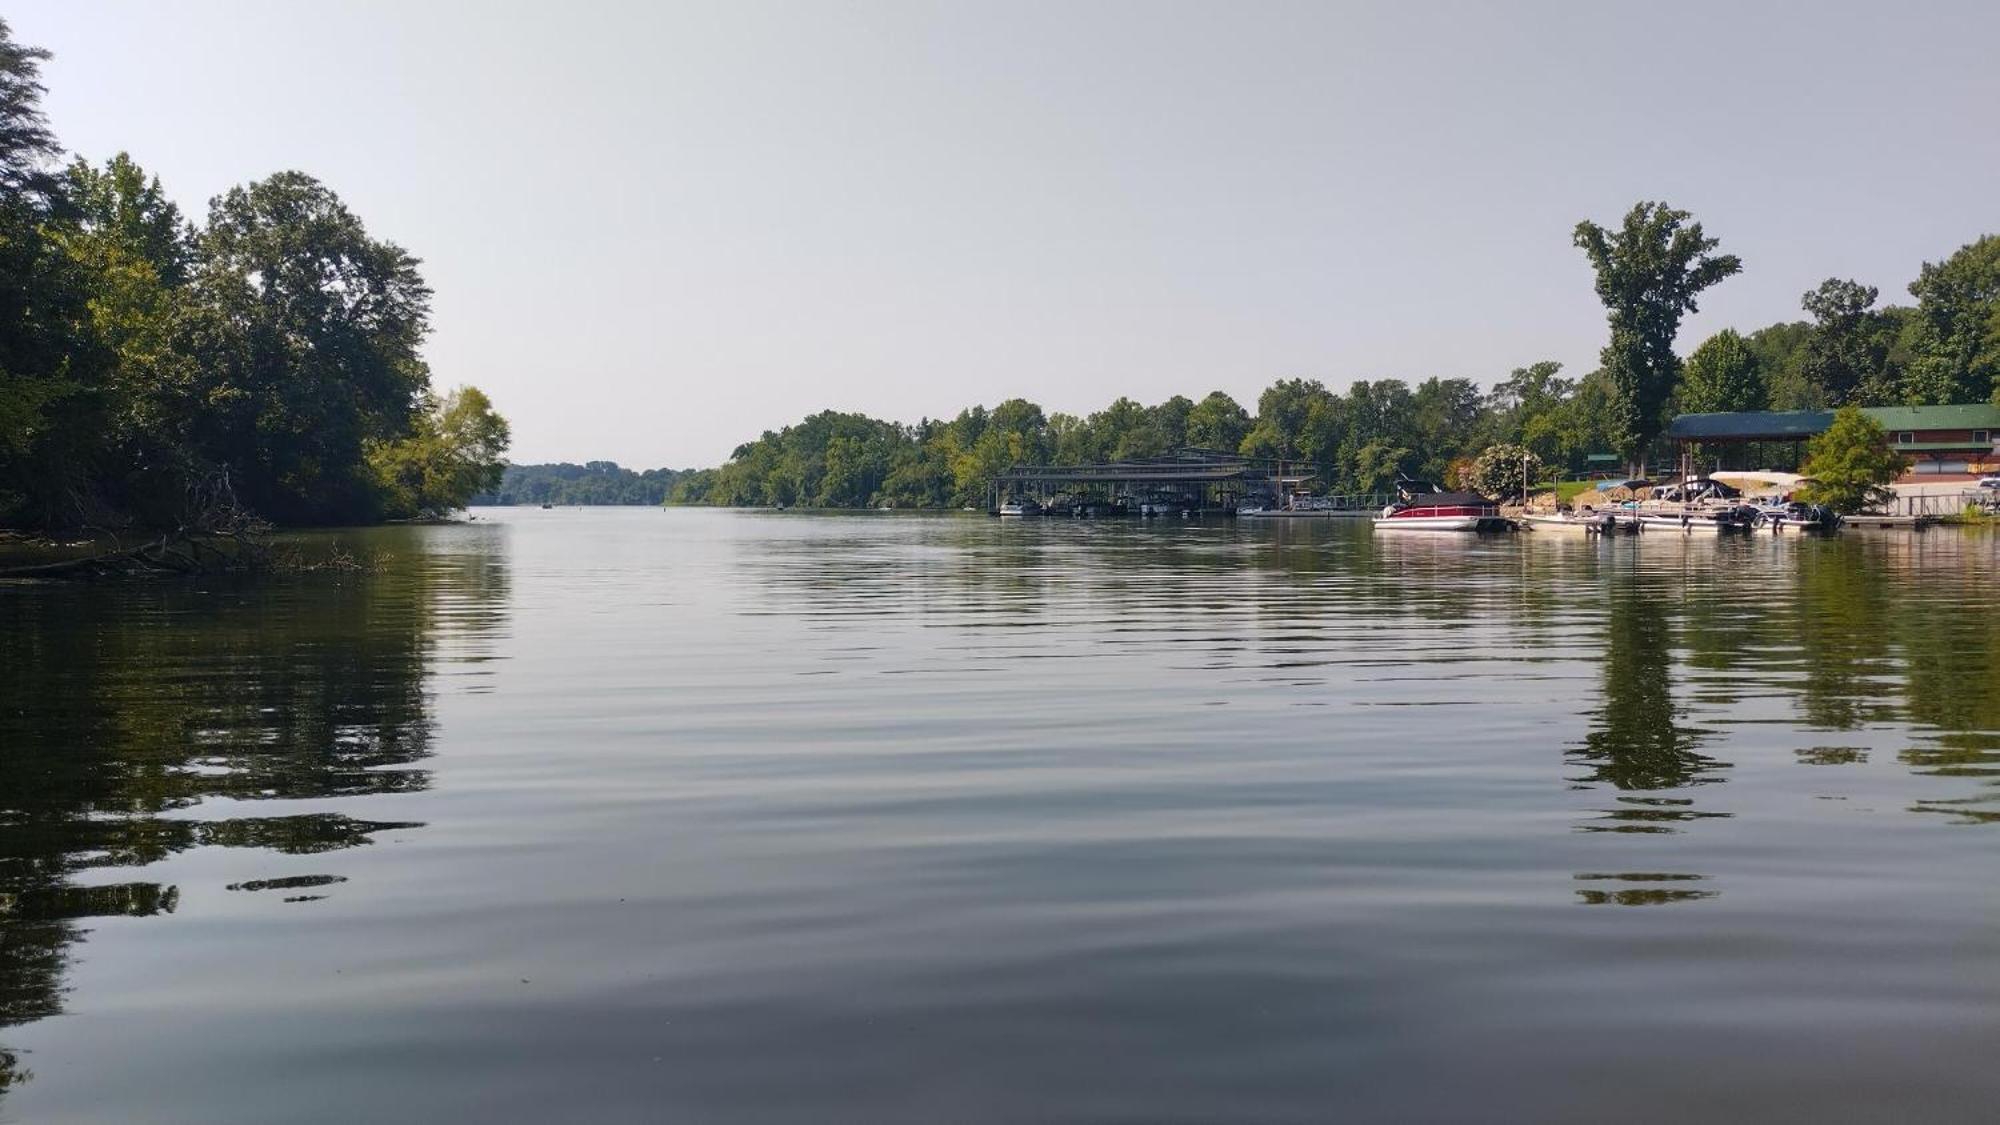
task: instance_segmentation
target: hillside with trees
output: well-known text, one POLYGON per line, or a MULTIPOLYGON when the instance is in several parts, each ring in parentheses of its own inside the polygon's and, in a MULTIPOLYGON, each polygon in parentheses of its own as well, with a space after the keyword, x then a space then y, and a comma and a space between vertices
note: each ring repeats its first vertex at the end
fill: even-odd
POLYGON ((431 515, 454 508, 498 480, 509 427, 476 387, 436 393, 420 348, 429 329, 431 295, 413 255, 373 236, 331 189, 303 172, 283 171, 220 194, 199 223, 184 216, 154 178, 123 152, 99 164, 64 155, 41 110, 43 50, 18 44, 0 20, 0 524, 38 528, 186 526, 219 502, 283 524, 321 524, 431 515))
POLYGON ((1151 456, 1189 446, 1288 460, 1315 471, 1324 492, 1383 492, 1400 474, 1452 483, 1468 479, 1476 458, 1493 445, 1520 446, 1542 467, 1576 473, 1592 466, 1589 455, 1611 453, 1630 464, 1671 458, 1661 433, 1676 413, 2000 401, 2000 236, 1982 237, 1923 270, 1909 289, 1916 305, 1878 307, 1879 290, 1854 280, 1829 279, 1800 297, 1805 318, 1745 332, 1724 328, 1680 358, 1678 328, 1701 294, 1744 268, 1687 213, 1658 202, 1641 202, 1615 228, 1580 222, 1572 237, 1592 268, 1609 329, 1598 368, 1574 379, 1549 360, 1514 369, 1485 392, 1469 378, 1356 380, 1342 392, 1310 378, 1281 379, 1263 390, 1252 410, 1218 390, 1197 401, 1178 395, 1150 406, 1124 398, 1086 416, 1052 412, 1020 398, 910 425, 828 410, 739 446, 723 466, 682 474, 668 498, 674 504, 941 508, 984 503, 986 482, 1007 465, 1112 461, 1151 456))
POLYGON ((497 486, 471 497, 471 505, 551 505, 564 506, 659 505, 665 501, 685 471, 667 469, 631 470, 609 461, 593 461, 585 464, 555 463, 506 466, 497 486))

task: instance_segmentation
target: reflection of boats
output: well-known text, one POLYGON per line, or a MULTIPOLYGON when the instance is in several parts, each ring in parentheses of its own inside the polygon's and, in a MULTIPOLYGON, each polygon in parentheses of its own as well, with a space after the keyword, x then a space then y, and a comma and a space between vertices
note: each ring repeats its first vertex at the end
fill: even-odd
POLYGON ((1513 522, 1502 517, 1497 506, 1472 493, 1413 493, 1407 498, 1385 508, 1373 522, 1377 530, 1495 531, 1512 530, 1513 522))
POLYGON ((1030 498, 1010 497, 1001 504, 997 513, 1002 516, 1013 516, 1022 517, 1039 515, 1042 509, 1038 502, 1030 498))

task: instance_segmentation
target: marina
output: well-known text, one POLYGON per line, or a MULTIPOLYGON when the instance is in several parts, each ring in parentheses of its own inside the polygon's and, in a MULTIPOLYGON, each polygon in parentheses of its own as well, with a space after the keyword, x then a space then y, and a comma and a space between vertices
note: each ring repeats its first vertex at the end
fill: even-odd
POLYGON ((1186 447, 1168 455, 1091 464, 1013 465, 994 477, 988 488, 988 511, 1001 516, 1040 515, 1075 518, 1177 518, 1234 517, 1269 519, 1370 519, 1388 498, 1380 495, 1324 497, 1311 495, 1305 487, 1314 477, 1289 461, 1245 456, 1201 447, 1186 447))

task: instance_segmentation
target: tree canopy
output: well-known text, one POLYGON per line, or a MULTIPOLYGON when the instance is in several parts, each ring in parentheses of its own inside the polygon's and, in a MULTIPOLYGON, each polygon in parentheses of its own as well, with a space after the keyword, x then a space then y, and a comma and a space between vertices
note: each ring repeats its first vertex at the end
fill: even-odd
POLYGON ((1498 441, 1533 441, 1538 461, 1579 468, 1602 443, 1593 421, 1600 398, 1558 375, 1559 364, 1541 363, 1519 370, 1488 395, 1469 379, 1427 379, 1415 386, 1393 379, 1356 381, 1343 394, 1304 377, 1280 380, 1262 392, 1255 417, 1220 390, 1194 401, 1178 395, 1151 406, 1123 398, 1083 417, 1050 412, 1023 400, 967 408, 950 420, 922 420, 913 427, 835 411, 819 414, 740 446, 724 466, 680 475, 671 502, 733 506, 892 507, 941 508, 983 503, 991 478, 1014 464, 1092 463, 1157 456, 1190 446, 1287 460, 1330 492, 1386 492, 1400 474, 1442 479, 1451 465, 1498 441))
POLYGON ((1801 493, 1808 502, 1826 505, 1845 515, 1881 502, 1887 496, 1885 486, 1898 477, 1905 467, 1904 459, 1887 448, 1883 427, 1850 404, 1837 411, 1829 429, 1810 440, 1804 474, 1812 480, 1801 493))
POLYGON ((330 523, 443 511, 497 482, 509 428, 475 387, 434 397, 422 352, 432 296, 413 255, 371 235, 331 188, 301 172, 285 170, 212 199, 204 224, 190 224, 152 176, 127 154, 53 168, 59 148, 40 110, 42 50, 17 44, 0 21, 0 520, 43 526, 184 523, 191 496, 214 497, 217 483, 256 514, 283 523, 330 523))
POLYGON ((1760 371, 1757 357, 1743 337, 1732 329, 1725 329, 1702 343, 1687 360, 1679 400, 1682 410, 1693 413, 1765 410, 1768 402, 1768 392, 1760 371))
POLYGON ((531 505, 548 504, 562 506, 650 505, 663 503, 685 471, 668 469, 630 470, 610 461, 592 461, 584 464, 552 463, 525 465, 506 465, 497 485, 472 497, 473 505, 531 505))
POLYGON ((1909 290, 1918 301, 1913 327, 1908 399, 1915 404, 1938 404, 1989 401, 2000 403, 2000 235, 1989 235, 1967 245, 1940 263, 1925 263, 1909 290))
POLYGON ((1697 295, 1742 269, 1735 254, 1710 254, 1719 244, 1688 214, 1659 201, 1635 204, 1615 231, 1585 219, 1576 226, 1572 240, 1583 250, 1595 273, 1597 294, 1607 311, 1611 337, 1600 355, 1612 391, 1608 429, 1620 453, 1636 460, 1665 425, 1663 410, 1678 381, 1681 363, 1672 348, 1683 316, 1698 310, 1697 295))

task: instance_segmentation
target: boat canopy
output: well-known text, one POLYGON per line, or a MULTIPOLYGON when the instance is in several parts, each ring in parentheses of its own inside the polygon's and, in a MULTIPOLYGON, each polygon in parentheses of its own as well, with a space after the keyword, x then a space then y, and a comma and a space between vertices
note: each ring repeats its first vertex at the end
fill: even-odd
POLYGON ((1420 494, 1410 494, 1407 503, 1413 507, 1450 507, 1467 506, 1488 507, 1495 506, 1493 501, 1476 493, 1470 492, 1432 492, 1420 494))

